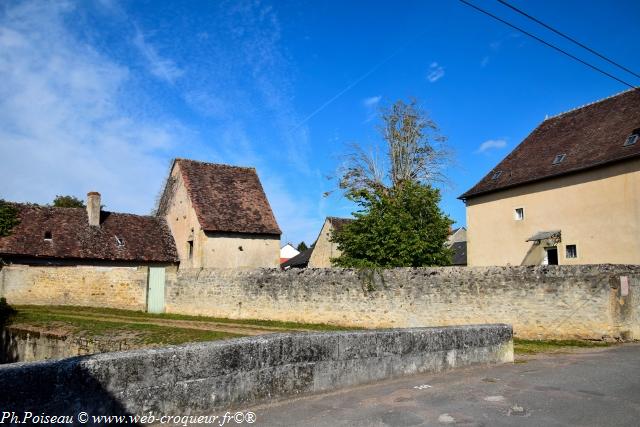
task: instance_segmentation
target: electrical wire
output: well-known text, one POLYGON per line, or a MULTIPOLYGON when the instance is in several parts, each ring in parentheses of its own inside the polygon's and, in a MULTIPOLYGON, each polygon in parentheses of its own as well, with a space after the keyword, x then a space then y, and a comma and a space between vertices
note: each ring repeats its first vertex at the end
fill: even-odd
POLYGON ((465 0, 458 0, 462 3, 480 12, 497 20, 510 27, 515 29, 549 47, 579 62, 608 77, 633 89, 637 87, 603 70, 554 45, 511 23, 465 0))

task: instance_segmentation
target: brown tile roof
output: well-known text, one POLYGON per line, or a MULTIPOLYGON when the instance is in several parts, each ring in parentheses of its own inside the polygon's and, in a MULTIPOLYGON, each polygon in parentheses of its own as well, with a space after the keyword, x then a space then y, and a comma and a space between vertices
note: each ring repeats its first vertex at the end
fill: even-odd
POLYGON ((630 146, 624 147, 625 141, 632 132, 640 127, 640 89, 632 89, 615 96, 578 108, 548 119, 543 122, 503 160, 473 187, 458 198, 464 199, 530 182, 587 169, 630 158, 640 156, 640 142, 630 146), (567 155, 561 163, 553 165, 554 158, 561 153, 567 155), (500 175, 496 180, 491 178, 500 170, 500 175))
POLYGON ((230 232, 280 235, 281 231, 274 216, 255 169, 181 159, 175 159, 179 166, 186 188, 193 205, 201 227, 206 231, 230 232))
POLYGON ((354 221, 354 219, 350 218, 328 217, 327 218, 327 219, 331 224, 333 228, 336 232, 340 231, 344 225, 354 221))
POLYGON ((32 257, 77 260, 124 261, 137 262, 179 262, 174 240, 164 219, 156 217, 101 211, 101 223, 99 227, 89 225, 86 209, 82 208, 60 208, 14 203, 21 221, 8 236, 0 238, 0 256, 32 257), (117 246, 116 236, 124 241, 124 247, 117 246), (51 233, 52 240, 46 242, 45 237, 46 232, 51 233))

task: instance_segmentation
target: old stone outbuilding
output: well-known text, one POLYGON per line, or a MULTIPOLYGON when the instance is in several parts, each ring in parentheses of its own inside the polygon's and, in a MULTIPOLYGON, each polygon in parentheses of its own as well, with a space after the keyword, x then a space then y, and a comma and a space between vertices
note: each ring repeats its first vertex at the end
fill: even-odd
POLYGON ((181 268, 237 268, 278 267, 280 255, 280 230, 255 169, 181 159, 176 159, 173 163, 156 215, 165 219, 175 240, 181 268))
POLYGON ((13 304, 62 304, 92 306, 98 305, 158 312, 164 311, 164 283, 166 270, 176 272, 178 257, 173 238, 164 218, 102 211, 100 193, 92 192, 88 195, 87 208, 64 208, 12 203, 20 221, 8 236, 0 238, 0 295, 5 296, 13 304))

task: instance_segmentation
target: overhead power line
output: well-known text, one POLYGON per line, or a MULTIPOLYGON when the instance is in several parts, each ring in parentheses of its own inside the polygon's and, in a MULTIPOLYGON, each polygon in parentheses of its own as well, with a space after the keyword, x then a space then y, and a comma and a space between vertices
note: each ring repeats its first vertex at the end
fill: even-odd
POLYGON ((510 27, 515 29, 549 47, 571 58, 608 77, 631 88, 635 88, 637 87, 603 70, 587 62, 564 50, 554 45, 511 23, 465 0, 459 0, 464 4, 510 27))
POLYGON ((640 78, 640 74, 638 74, 622 65, 610 59, 604 55, 590 48, 582 43, 554 28, 516 7, 503 0, 496 0, 500 3, 535 22, 543 26, 551 31, 572 42, 595 55, 608 62, 633 75, 636 77, 640 78))

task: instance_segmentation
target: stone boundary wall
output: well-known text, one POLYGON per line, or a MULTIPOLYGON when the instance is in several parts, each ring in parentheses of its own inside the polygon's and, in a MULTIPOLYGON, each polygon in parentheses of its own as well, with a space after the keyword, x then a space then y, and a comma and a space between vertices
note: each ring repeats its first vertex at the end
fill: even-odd
POLYGON ((0 390, 10 391, 0 394, 0 409, 17 413, 28 411, 38 414, 74 415, 81 411, 94 415, 105 414, 112 415, 123 414, 146 415, 214 414, 216 410, 245 405, 286 396, 325 391, 421 372, 438 372, 463 366, 509 362, 513 361, 512 329, 507 325, 476 325, 456 327, 404 329, 369 331, 279 334, 154 349, 109 353, 54 361, 0 365, 0 390))
POLYGON ((5 297, 10 304, 21 305, 68 305, 104 307, 137 310, 146 310, 148 266, 88 266, 84 265, 74 266, 32 266, 17 264, 0 267, 0 296, 5 297))
POLYGON ((4 327, 0 326, 0 363, 29 362, 53 359, 60 359, 103 352, 129 350, 136 348, 136 345, 125 340, 113 340, 106 338, 93 337, 89 338, 76 336, 72 334, 64 335, 43 332, 28 327, 11 325, 4 327))
POLYGON ((372 328, 389 327, 412 327, 493 323, 512 323, 516 337, 535 339, 583 338, 588 339, 640 339, 640 266, 612 265, 584 265, 577 266, 401 268, 377 271, 362 271, 343 269, 294 269, 287 271, 265 270, 238 271, 226 270, 180 270, 176 278, 167 283, 166 306, 167 312, 243 319, 266 319, 300 322, 315 322, 372 328))
MULTIPOLYGON (((583 265, 577 266, 456 267, 432 268, 403 268, 375 271, 340 269, 294 269, 287 271, 272 269, 244 270, 220 269, 180 269, 176 274, 175 267, 168 267, 166 273, 165 302, 166 312, 240 319, 264 319, 312 323, 316 322, 370 328, 418 327, 488 323, 512 323, 516 337, 535 339, 640 339, 640 266, 616 265, 583 265)), ((0 268, 0 296, 5 296, 10 304, 75 305, 146 310, 147 267, 62 267, 9 265, 0 268)))

